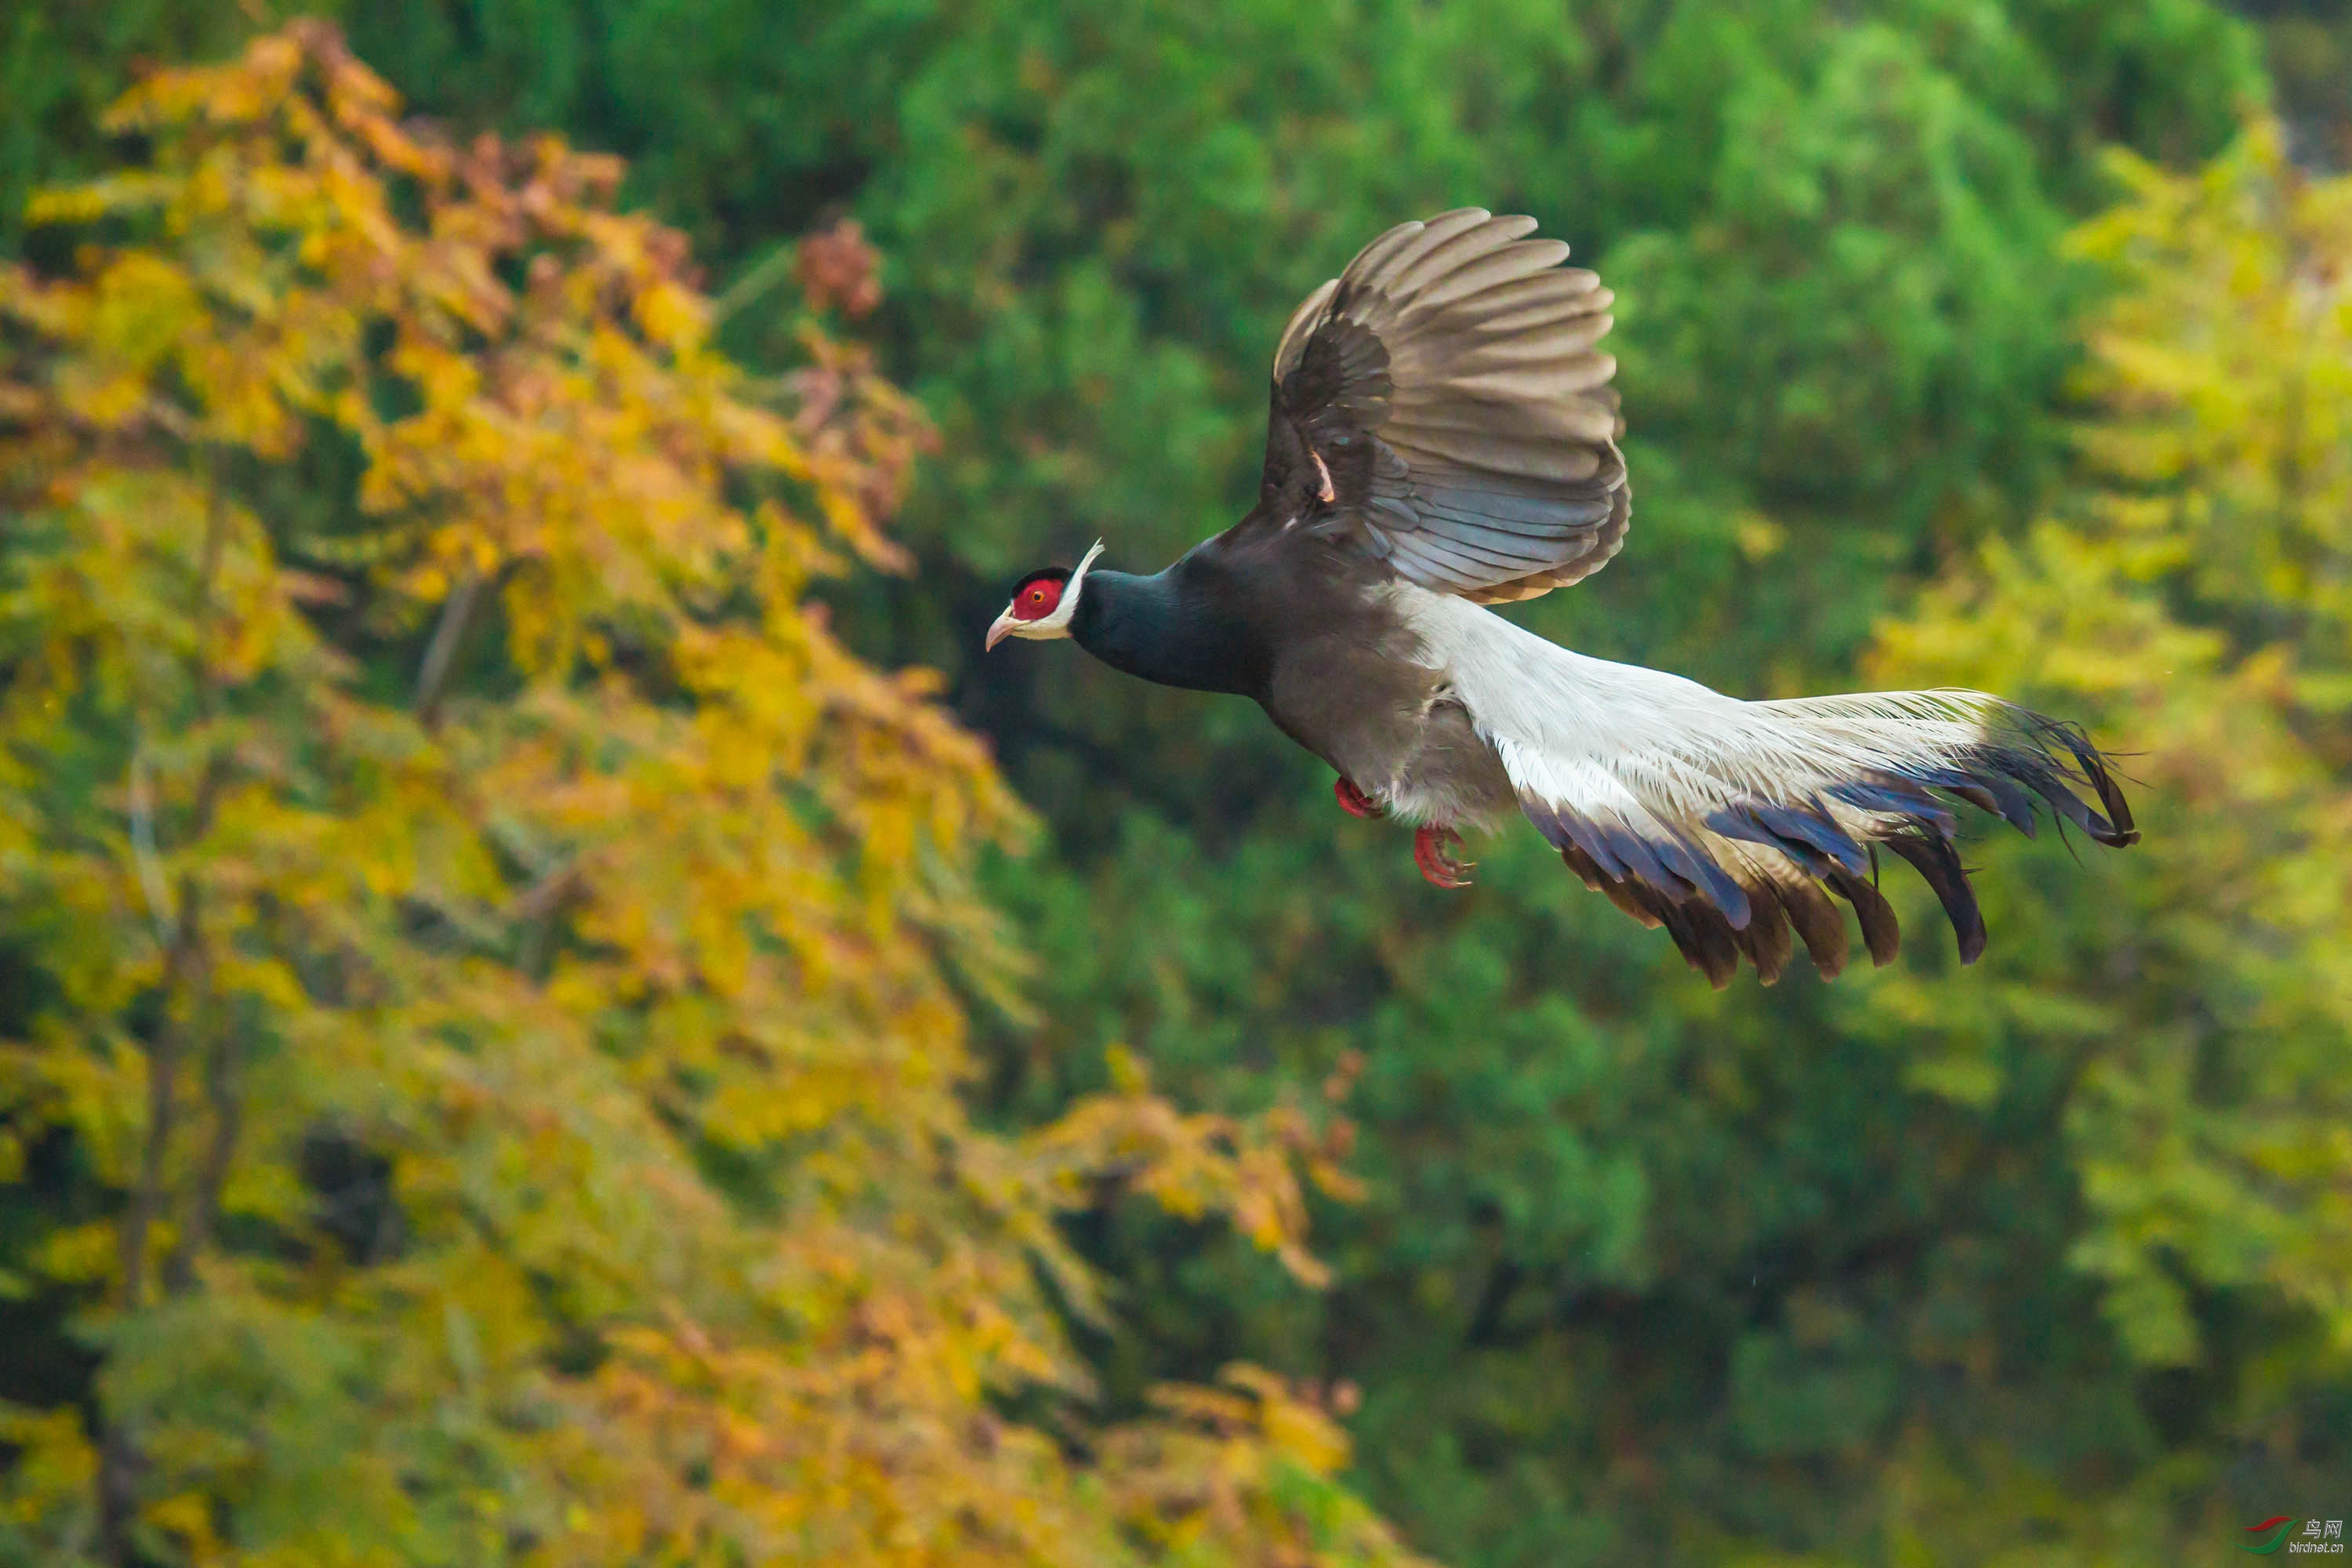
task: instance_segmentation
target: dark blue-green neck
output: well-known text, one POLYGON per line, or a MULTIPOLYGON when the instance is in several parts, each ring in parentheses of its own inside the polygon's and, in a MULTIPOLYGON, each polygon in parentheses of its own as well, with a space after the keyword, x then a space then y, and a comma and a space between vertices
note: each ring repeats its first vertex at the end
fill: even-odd
POLYGON ((1090 572, 1083 580, 1079 603, 1071 623, 1071 636, 1082 647, 1112 667, 1162 685, 1255 696, 1262 689, 1265 662, 1259 636, 1242 625, 1179 563, 1148 577, 1102 569, 1090 572))

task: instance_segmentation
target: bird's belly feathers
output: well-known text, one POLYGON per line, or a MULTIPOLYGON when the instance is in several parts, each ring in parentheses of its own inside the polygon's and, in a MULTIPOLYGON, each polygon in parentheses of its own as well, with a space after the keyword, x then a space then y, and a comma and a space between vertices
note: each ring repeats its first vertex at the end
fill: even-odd
POLYGON ((1279 728, 1398 816, 1414 823, 1486 824, 1516 808, 1516 797, 1500 759, 1452 692, 1444 672, 1353 637, 1337 636, 1294 644, 1276 664, 1263 704, 1279 728))

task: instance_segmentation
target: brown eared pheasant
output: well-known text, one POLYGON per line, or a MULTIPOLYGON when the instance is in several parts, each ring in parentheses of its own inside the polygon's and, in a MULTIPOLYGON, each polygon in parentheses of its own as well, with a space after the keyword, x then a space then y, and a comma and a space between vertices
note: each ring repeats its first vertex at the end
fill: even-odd
POLYGON ((1631 510, 1605 335, 1612 295, 1527 218, 1464 208, 1383 233, 1294 312, 1275 353, 1267 444, 1258 502, 1242 521, 1150 576, 1095 568, 1099 542, 1075 567, 1030 573, 985 637, 1068 638, 1113 668, 1162 684, 1254 698, 1285 733, 1338 770, 1338 803, 1351 814, 1415 824, 1415 863, 1441 889, 1465 885, 1457 829, 1524 815, 1585 882, 1643 924, 1664 927, 1688 962, 1721 987, 1746 956, 1767 984, 1779 977, 1799 938, 1824 976, 1843 968, 1848 938, 1832 893, 1852 904, 1874 963, 1895 954, 1897 921, 1875 884, 1880 847, 1915 866, 1943 903, 1965 963, 1981 953, 1986 930, 1955 845, 1955 801, 1997 815, 2032 836, 2039 806, 2116 847, 2138 837, 2108 763, 2079 730, 1974 690, 1891 692, 1764 701, 1735 700, 1675 675, 1590 658, 1552 644, 1487 609, 1580 581, 1618 553, 1631 510))

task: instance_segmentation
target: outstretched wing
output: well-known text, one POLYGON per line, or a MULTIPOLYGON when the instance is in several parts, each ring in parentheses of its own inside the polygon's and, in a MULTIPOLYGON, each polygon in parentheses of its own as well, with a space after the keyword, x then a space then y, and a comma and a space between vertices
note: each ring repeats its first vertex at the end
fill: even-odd
POLYGON ((1615 362, 1595 346, 1610 328, 1612 294, 1591 270, 1560 267, 1569 247, 1559 241, 1528 239, 1536 220, 1466 208, 1396 227, 1373 241, 1296 311, 1276 349, 1262 513, 1361 547, 1413 584, 1484 604, 1528 598, 1597 572, 1621 546, 1631 508, 1613 393, 1607 387, 1615 362))

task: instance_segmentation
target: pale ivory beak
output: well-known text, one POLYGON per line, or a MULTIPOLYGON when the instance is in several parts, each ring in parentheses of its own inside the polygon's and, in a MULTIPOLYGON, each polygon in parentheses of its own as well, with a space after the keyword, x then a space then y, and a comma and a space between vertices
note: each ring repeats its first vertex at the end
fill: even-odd
POLYGON ((997 617, 987 631, 984 642, 983 652, 989 651, 1012 632, 1017 623, 1009 605, 1007 610, 997 617))

